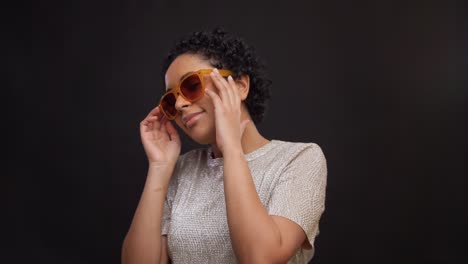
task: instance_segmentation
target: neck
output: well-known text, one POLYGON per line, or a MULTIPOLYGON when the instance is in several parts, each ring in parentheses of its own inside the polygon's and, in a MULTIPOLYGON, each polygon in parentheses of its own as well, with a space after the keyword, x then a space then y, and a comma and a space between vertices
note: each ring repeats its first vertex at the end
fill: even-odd
MULTIPOLYGON (((260 134, 255 125, 252 120, 246 127, 243 134, 241 139, 241 143, 244 155, 254 151, 268 143, 269 143, 269 140, 265 138, 260 134)), ((214 156, 214 158, 222 157, 222 152, 221 152, 216 144, 212 144, 212 148, 214 156)))

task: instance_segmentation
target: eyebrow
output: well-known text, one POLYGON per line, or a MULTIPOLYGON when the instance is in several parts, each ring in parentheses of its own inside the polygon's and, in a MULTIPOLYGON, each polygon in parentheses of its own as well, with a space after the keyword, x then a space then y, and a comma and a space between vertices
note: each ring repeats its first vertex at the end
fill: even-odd
MULTIPOLYGON (((179 82, 188 75, 194 72, 195 71, 190 71, 188 72, 187 72, 180 77, 179 82)), ((167 92, 173 89, 173 87, 169 87, 171 88, 167 88, 166 91, 167 92)))

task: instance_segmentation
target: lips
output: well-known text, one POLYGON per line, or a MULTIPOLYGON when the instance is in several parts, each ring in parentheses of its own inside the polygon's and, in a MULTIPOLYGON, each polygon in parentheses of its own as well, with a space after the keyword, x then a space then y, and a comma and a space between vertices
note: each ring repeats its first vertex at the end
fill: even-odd
POLYGON ((198 112, 189 114, 183 116, 182 119, 183 122, 186 127, 190 127, 198 118, 198 116, 203 112, 198 112))

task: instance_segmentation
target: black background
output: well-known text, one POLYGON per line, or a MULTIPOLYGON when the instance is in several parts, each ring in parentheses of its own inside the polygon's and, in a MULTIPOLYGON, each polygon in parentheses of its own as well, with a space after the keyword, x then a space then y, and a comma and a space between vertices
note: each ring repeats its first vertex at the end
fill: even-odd
MULTIPOLYGON (((250 42, 266 62, 273 82, 273 96, 265 121, 258 127, 266 138, 317 143, 323 148, 329 167, 326 210, 322 218, 313 263, 463 263, 466 259, 465 165, 465 115, 466 91, 460 65, 464 66, 461 5, 446 1, 278 1, 171 1, 113 1, 13 2, 3 7, 3 45, 6 78, 3 82, 5 115, 6 177, 1 187, 7 203, 3 215, 2 263, 119 263, 121 243, 130 223, 144 184, 147 163, 139 137, 139 123, 156 104, 163 90, 160 70, 162 58, 177 38, 186 33, 219 25, 250 42)), ((198 146, 184 137, 183 152, 198 146)))

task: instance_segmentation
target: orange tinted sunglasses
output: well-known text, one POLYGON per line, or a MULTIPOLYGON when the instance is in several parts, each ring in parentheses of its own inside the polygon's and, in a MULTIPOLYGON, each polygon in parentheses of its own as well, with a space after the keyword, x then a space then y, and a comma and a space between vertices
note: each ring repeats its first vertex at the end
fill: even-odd
MULTIPOLYGON (((193 72, 182 78, 178 85, 174 88, 164 94, 161 98, 159 104, 160 109, 169 120, 173 120, 177 116, 178 112, 175 106, 177 99, 179 95, 183 97, 186 100, 192 103, 200 99, 204 96, 205 92, 205 84, 204 80, 203 75, 209 74, 215 69, 202 69, 197 71, 193 72)), ((226 77, 233 75, 232 71, 222 69, 218 69, 221 76, 226 77)))

